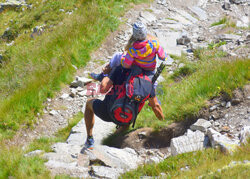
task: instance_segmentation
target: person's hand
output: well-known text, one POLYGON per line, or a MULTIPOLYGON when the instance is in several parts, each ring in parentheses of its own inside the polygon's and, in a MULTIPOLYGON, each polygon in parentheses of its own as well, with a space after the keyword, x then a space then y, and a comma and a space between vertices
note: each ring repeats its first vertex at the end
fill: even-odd
POLYGON ((109 74, 110 73, 112 69, 108 63, 103 69, 102 69, 104 74, 109 74))

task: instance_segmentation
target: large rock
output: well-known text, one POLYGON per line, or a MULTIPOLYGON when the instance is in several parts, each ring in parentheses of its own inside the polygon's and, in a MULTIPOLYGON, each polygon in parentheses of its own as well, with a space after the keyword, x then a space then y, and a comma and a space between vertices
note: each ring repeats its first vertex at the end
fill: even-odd
POLYGON ((230 4, 229 0, 225 0, 223 6, 222 7, 226 10, 230 10, 231 5, 230 4))
POLYGON ((44 164, 44 165, 52 171, 52 175, 70 175, 72 177, 88 178, 89 176, 88 172, 88 168, 79 166, 77 163, 78 162, 67 163, 58 161, 50 160, 44 164))
POLYGON ((216 147, 219 146, 222 151, 226 153, 232 153, 236 150, 239 145, 239 141, 236 141, 232 140, 226 136, 225 136, 214 130, 210 128, 211 129, 208 129, 207 135, 209 136, 212 147, 216 147))
POLYGON ((250 0, 230 0, 230 2, 236 4, 240 4, 248 2, 250 0))
POLYGON ((126 170, 133 169, 137 168, 138 165, 142 163, 142 158, 138 156, 138 154, 133 149, 129 148, 119 149, 117 148, 100 145, 99 146, 95 146, 95 147, 93 150, 89 151, 90 150, 85 150, 84 153, 90 157, 90 162, 93 163, 97 162, 98 163, 102 163, 102 165, 107 166, 114 168, 118 168, 126 170))
POLYGON ((31 157, 42 154, 43 153, 45 152, 42 150, 36 150, 31 152, 30 152, 24 155, 26 157, 31 157))
POLYGON ((185 136, 181 136, 176 138, 172 138, 171 141, 170 145, 171 149, 171 154, 175 156, 176 155, 183 153, 194 151, 201 150, 204 148, 204 141, 205 137, 204 133, 203 133, 199 131, 193 132, 189 130, 187 134, 185 136))
POLYGON ((249 17, 247 16, 242 16, 238 22, 237 20, 236 26, 239 27, 247 27, 245 28, 249 27, 249 17))
POLYGON ((85 142, 86 138, 86 134, 84 133, 71 133, 68 138, 67 141, 67 143, 73 145, 77 145, 82 146, 85 142))
POLYGON ((156 35, 158 38, 161 45, 164 49, 166 52, 166 53, 178 56, 181 56, 182 48, 178 46, 177 45, 176 40, 180 37, 181 33, 179 32, 170 32, 160 31, 156 31, 156 35))
POLYGON ((5 9, 12 8, 19 8, 23 6, 27 6, 26 2, 24 1, 26 0, 6 0, 6 2, 4 3, 0 3, 0 12, 5 9))
POLYGON ((182 14, 182 11, 180 11, 180 14, 174 13, 169 17, 172 18, 179 22, 180 23, 182 23, 184 25, 191 25, 194 23, 192 21, 185 17, 185 14, 182 14))
POLYGON ((142 17, 143 18, 145 22, 144 23, 146 24, 154 22, 157 20, 156 16, 148 11, 145 11, 140 13, 140 17, 142 17))
POLYGON ((206 7, 208 0, 199 0, 198 2, 198 6, 200 7, 204 7, 202 8, 206 7))
POLYGON ((230 42, 239 40, 241 37, 242 36, 231 34, 221 34, 223 35, 219 35, 217 38, 218 40, 223 41, 230 42))
POLYGON ((73 145, 65 143, 57 143, 53 144, 51 148, 52 148, 53 152, 60 154, 69 154, 73 156, 79 153, 80 153, 81 147, 77 145, 73 145))
POLYGON ((196 123, 190 126, 190 129, 194 131, 197 130, 201 131, 202 132, 206 132, 206 131, 212 124, 208 121, 204 119, 198 119, 196 123))
POLYGON ((242 128, 240 132, 240 142, 246 144, 248 139, 250 136, 250 126, 246 126, 242 128))
POLYGON ((167 64, 165 65, 172 66, 174 62, 174 59, 169 56, 168 57, 165 63, 167 64))
POLYGON ((75 82, 74 80, 71 84, 71 87, 75 87, 75 88, 79 87, 83 87, 87 84, 93 81, 93 80, 88 78, 82 77, 78 77, 77 75, 75 82))
POLYGON ((91 175, 95 176, 93 177, 101 178, 114 179, 118 178, 121 173, 123 173, 123 170, 121 169, 116 169, 108 167, 102 166, 92 166, 91 169, 91 175))
POLYGON ((188 45, 191 41, 192 40, 185 35, 183 35, 183 36, 179 38, 176 40, 178 46, 179 45, 188 45))
POLYGON ((206 20, 208 18, 207 15, 206 11, 205 11, 202 9, 196 6, 192 6, 194 7, 189 7, 189 8, 193 13, 197 15, 200 20, 206 20))
POLYGON ((180 14, 187 19, 193 23, 195 23, 199 21, 187 12, 183 10, 178 10, 179 15, 180 14))
POLYGON ((68 163, 76 162, 77 160, 76 158, 71 156, 70 154, 62 153, 57 153, 49 152, 51 153, 47 153, 43 155, 43 158, 48 160, 49 161, 54 161, 68 163))

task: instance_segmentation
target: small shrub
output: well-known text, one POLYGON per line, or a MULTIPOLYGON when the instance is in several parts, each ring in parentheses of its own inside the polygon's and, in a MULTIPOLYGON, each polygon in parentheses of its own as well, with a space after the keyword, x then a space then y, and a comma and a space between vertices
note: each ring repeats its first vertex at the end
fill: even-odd
POLYGON ((225 24, 225 27, 231 27, 235 28, 236 27, 236 23, 228 17, 223 17, 222 19, 217 22, 212 23, 211 26, 211 27, 216 26, 223 24, 225 24))
POLYGON ((180 68, 174 72, 174 73, 171 77, 172 79, 176 81, 182 78, 190 75, 196 71, 196 68, 194 66, 190 65, 185 65, 185 66, 180 68))
POLYGON ((208 44, 208 49, 212 50, 217 48, 223 45, 227 44, 226 41, 221 41, 217 43, 211 42, 213 43, 208 44))
POLYGON ((225 17, 223 18, 217 22, 212 23, 211 26, 211 27, 219 25, 224 24, 228 21, 227 17, 225 17))

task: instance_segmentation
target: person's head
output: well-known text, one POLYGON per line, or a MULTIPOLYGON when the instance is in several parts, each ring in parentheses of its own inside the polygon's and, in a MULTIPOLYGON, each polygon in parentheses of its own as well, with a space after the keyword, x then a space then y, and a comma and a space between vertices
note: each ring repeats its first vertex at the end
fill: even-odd
POLYGON ((137 39, 138 41, 142 41, 146 39, 147 35, 147 29, 145 25, 141 22, 139 21, 138 21, 134 23, 133 26, 133 35, 132 35, 134 39, 137 39))
POLYGON ((142 41, 146 39, 147 37, 147 29, 146 27, 142 22, 138 21, 134 23, 133 26, 133 33, 128 42, 125 48, 126 52, 129 48, 131 48, 134 42, 138 41, 142 41))

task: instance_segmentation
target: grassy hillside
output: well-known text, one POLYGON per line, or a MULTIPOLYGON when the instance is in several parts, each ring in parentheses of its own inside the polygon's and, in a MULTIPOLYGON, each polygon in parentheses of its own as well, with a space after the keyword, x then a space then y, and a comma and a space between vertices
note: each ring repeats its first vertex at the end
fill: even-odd
POLYGON ((72 64, 82 68, 90 58, 90 53, 97 48, 110 31, 115 30, 121 22, 118 18, 124 13, 127 8, 132 7, 130 3, 145 2, 140 0, 132 0, 128 1, 122 0, 112 0, 108 1, 96 0, 91 1, 85 0, 72 1, 62 0, 49 1, 39 0, 27 0, 27 4, 33 4, 31 9, 26 8, 15 11, 10 9, 1 13, 0 20, 0 34, 3 34, 6 28, 9 27, 8 38, 1 39, 0 44, 0 52, 3 56, 0 65, 0 139, 11 137, 22 126, 28 126, 32 125, 34 117, 42 108, 42 104, 48 97, 52 97, 54 92, 60 88, 62 83, 69 83, 72 79, 72 75, 75 71, 72 64), (31 35, 35 26, 41 26, 43 33, 39 36, 35 34, 32 39, 31 35), (12 42, 13 39, 15 43, 11 46, 5 45, 12 42))

